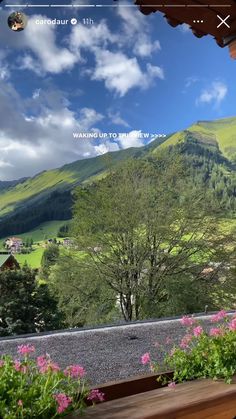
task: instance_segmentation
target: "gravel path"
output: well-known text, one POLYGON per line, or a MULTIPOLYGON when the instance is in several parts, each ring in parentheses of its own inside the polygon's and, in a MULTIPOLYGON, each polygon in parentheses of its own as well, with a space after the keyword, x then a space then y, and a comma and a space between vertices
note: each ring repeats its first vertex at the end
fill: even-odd
MULTIPOLYGON (((179 318, 165 320, 137 323, 116 326, 74 331, 70 331, 20 338, 9 339, 5 338, 0 338, 0 354, 9 353, 16 355, 17 345, 29 343, 35 346, 37 356, 45 353, 49 353, 54 361, 59 363, 62 368, 70 364, 79 363, 87 370, 87 377, 92 385, 96 385, 111 381, 119 380, 132 376, 148 373, 149 369, 140 363, 140 358, 143 353, 150 352, 160 363, 163 359, 163 354, 156 344, 164 344, 166 349, 170 349, 174 343, 179 343, 186 331, 185 327, 181 325, 179 318), (165 342, 167 337, 171 338, 172 343, 167 345, 165 342)), ((210 324, 210 315, 195 316, 209 329, 210 324)))

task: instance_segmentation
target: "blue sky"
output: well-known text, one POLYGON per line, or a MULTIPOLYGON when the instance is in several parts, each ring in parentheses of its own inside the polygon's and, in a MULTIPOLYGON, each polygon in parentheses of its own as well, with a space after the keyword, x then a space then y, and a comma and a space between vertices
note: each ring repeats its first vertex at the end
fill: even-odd
MULTIPOLYGON (((11 10, 2 7, 0 14, 0 180, 11 179, 33 175, 43 170, 57 167, 75 160, 133 146, 141 146, 148 141, 140 137, 140 133, 155 133, 166 134, 186 128, 197 120, 211 120, 236 115, 235 105, 236 87, 235 61, 231 60, 227 49, 221 49, 210 36, 198 40, 186 26, 171 28, 160 13, 145 17, 135 8, 120 7, 96 9, 80 8, 73 10, 59 8, 50 10, 46 8, 24 9, 29 19, 27 27, 23 32, 14 33, 8 27, 6 21, 11 10), (103 139, 74 139, 74 133, 129 133, 129 136, 103 139), (35 22, 47 19, 69 19, 78 18, 78 25, 42 25, 35 22), (94 24, 90 26, 84 25, 81 20, 86 17, 93 18, 94 24)), ((103 4, 112 2, 107 0, 103 4)), ((82 0, 76 2, 82 4, 82 0)))

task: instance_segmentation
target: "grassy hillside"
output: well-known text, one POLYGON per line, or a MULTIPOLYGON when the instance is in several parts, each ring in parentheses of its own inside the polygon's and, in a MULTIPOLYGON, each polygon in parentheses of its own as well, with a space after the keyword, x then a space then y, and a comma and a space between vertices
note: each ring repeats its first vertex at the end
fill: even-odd
POLYGON ((40 195, 43 196, 50 191, 57 190, 71 189, 73 185, 96 178, 98 176, 109 168, 114 166, 119 162, 133 156, 137 153, 139 153, 139 149, 132 148, 92 158, 78 161, 66 165, 61 168, 49 171, 45 171, 32 178, 29 178, 24 182, 12 187, 11 185, 0 193, 0 217, 10 213, 17 209, 21 205, 25 203, 29 205, 31 200, 40 195))
MULTIPOLYGON (((39 224, 47 221, 60 220, 67 220, 71 218, 71 209, 73 201, 72 192, 76 185, 95 181, 104 177, 107 173, 109 169, 116 167, 117 164, 130 158, 137 158, 150 151, 150 146, 138 148, 131 148, 88 159, 77 161, 57 169, 42 172, 32 178, 28 178, 17 183, 18 182, 4 183, 4 188, 0 189, 0 238, 13 234, 17 235, 28 232, 33 229, 37 229, 39 224)), ((157 147, 164 139, 158 139, 151 144, 151 147, 157 147)))
POLYGON ((58 220, 54 221, 51 221, 40 224, 38 227, 31 230, 25 233, 18 235, 16 235, 16 237, 20 237, 23 241, 27 239, 28 238, 32 238, 34 242, 39 242, 44 240, 47 238, 56 238, 60 227, 65 224, 65 220, 58 220))
MULTIPOLYGON (((209 143, 214 144, 214 143, 225 157, 232 161, 236 161, 236 117, 228 118, 213 121, 199 121, 188 128, 188 129, 181 132, 178 132, 169 137, 169 139, 161 145, 161 148, 165 148, 169 146, 178 144, 186 140, 186 136, 189 132, 197 139, 201 142, 209 145, 209 143)), ((157 150, 153 151, 156 152, 157 150)))
POLYGON ((32 252, 29 254, 16 254, 15 256, 21 267, 26 263, 27 263, 27 265, 34 269, 36 269, 40 268, 42 256, 45 249, 42 247, 36 247, 38 248, 34 248, 33 252, 32 252))
POLYGON ((73 201, 72 191, 76 185, 89 183, 102 178, 107 175, 109 169, 114 168, 120 163, 130 158, 137 158, 150 155, 154 155, 158 153, 160 149, 183 144, 196 144, 202 148, 217 154, 226 160, 232 167, 232 162, 236 162, 236 118, 228 118, 214 121, 199 121, 183 131, 174 133, 164 139, 158 139, 144 147, 126 149, 87 159, 74 162, 57 169, 42 172, 32 178, 22 179, 18 181, 0 183, 0 238, 10 234, 21 235, 33 229, 37 232, 39 224, 56 220, 67 220, 71 218, 71 209, 73 201))

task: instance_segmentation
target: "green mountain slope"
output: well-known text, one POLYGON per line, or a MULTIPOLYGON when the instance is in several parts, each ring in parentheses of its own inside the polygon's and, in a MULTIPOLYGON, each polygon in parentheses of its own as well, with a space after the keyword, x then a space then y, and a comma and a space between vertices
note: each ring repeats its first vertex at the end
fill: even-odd
POLYGON ((203 144, 208 145, 216 146, 223 155, 230 160, 236 162, 236 120, 235 116, 230 118, 221 119, 214 121, 199 121, 195 124, 189 127, 188 129, 181 132, 178 132, 169 137, 169 139, 160 147, 167 147, 171 145, 175 145, 180 143, 186 140, 186 135, 189 135, 191 133, 194 138, 203 144))
MULTIPOLYGON (((145 154, 149 149, 148 145, 147 147, 133 148, 110 153, 92 158, 77 161, 57 169, 42 172, 35 176, 24 180, 11 182, 2 182, 2 189, 0 186, 0 237, 4 237, 10 234, 20 234, 35 228, 41 223, 53 220, 65 220, 71 218, 72 195, 72 191, 76 185, 93 181, 103 177, 110 168, 114 168, 117 164, 130 158, 137 158, 145 154)), ((159 145, 163 140, 158 139, 151 144, 155 147, 159 145)))
POLYGON ((121 162, 131 158, 138 158, 146 156, 153 156, 161 150, 166 149, 170 146, 179 148, 180 152, 185 153, 188 157, 190 164, 200 170, 202 178, 209 180, 213 174, 213 178, 217 180, 212 183, 215 189, 215 183, 221 183, 220 189, 222 195, 223 183, 227 184, 227 200, 230 194, 234 195, 234 182, 228 182, 229 177, 236 175, 235 167, 236 157, 236 118, 226 118, 221 120, 211 121, 199 121, 185 130, 172 134, 164 139, 158 139, 144 147, 127 149, 92 158, 77 161, 57 169, 42 172, 33 177, 12 182, 0 182, 0 238, 12 234, 21 234, 33 229, 42 223, 55 220, 65 220, 71 218, 71 209, 73 201, 73 190, 76 185, 88 183, 106 176, 109 169, 114 168, 121 162), (210 163, 206 163, 208 159, 210 163), (224 179, 226 175, 228 179, 224 179))
POLYGON ((105 156, 100 156, 93 158, 74 162, 66 165, 61 168, 49 171, 45 171, 32 178, 28 178, 25 182, 5 188, 3 192, 0 195, 0 217, 1 217, 15 210, 23 203, 29 203, 31 199, 46 194, 50 191, 71 189, 73 185, 80 183, 104 172, 109 164, 113 165, 119 161, 134 155, 136 152, 135 148, 114 153, 111 153, 105 156))

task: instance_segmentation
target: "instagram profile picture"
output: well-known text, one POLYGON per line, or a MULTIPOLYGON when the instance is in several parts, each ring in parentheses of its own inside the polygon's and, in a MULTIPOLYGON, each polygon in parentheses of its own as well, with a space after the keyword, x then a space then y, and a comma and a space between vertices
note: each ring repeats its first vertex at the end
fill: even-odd
POLYGON ((10 14, 10 15, 8 18, 8 25, 11 30, 18 32, 24 30, 27 24, 27 16, 23 13, 18 11, 10 14))

